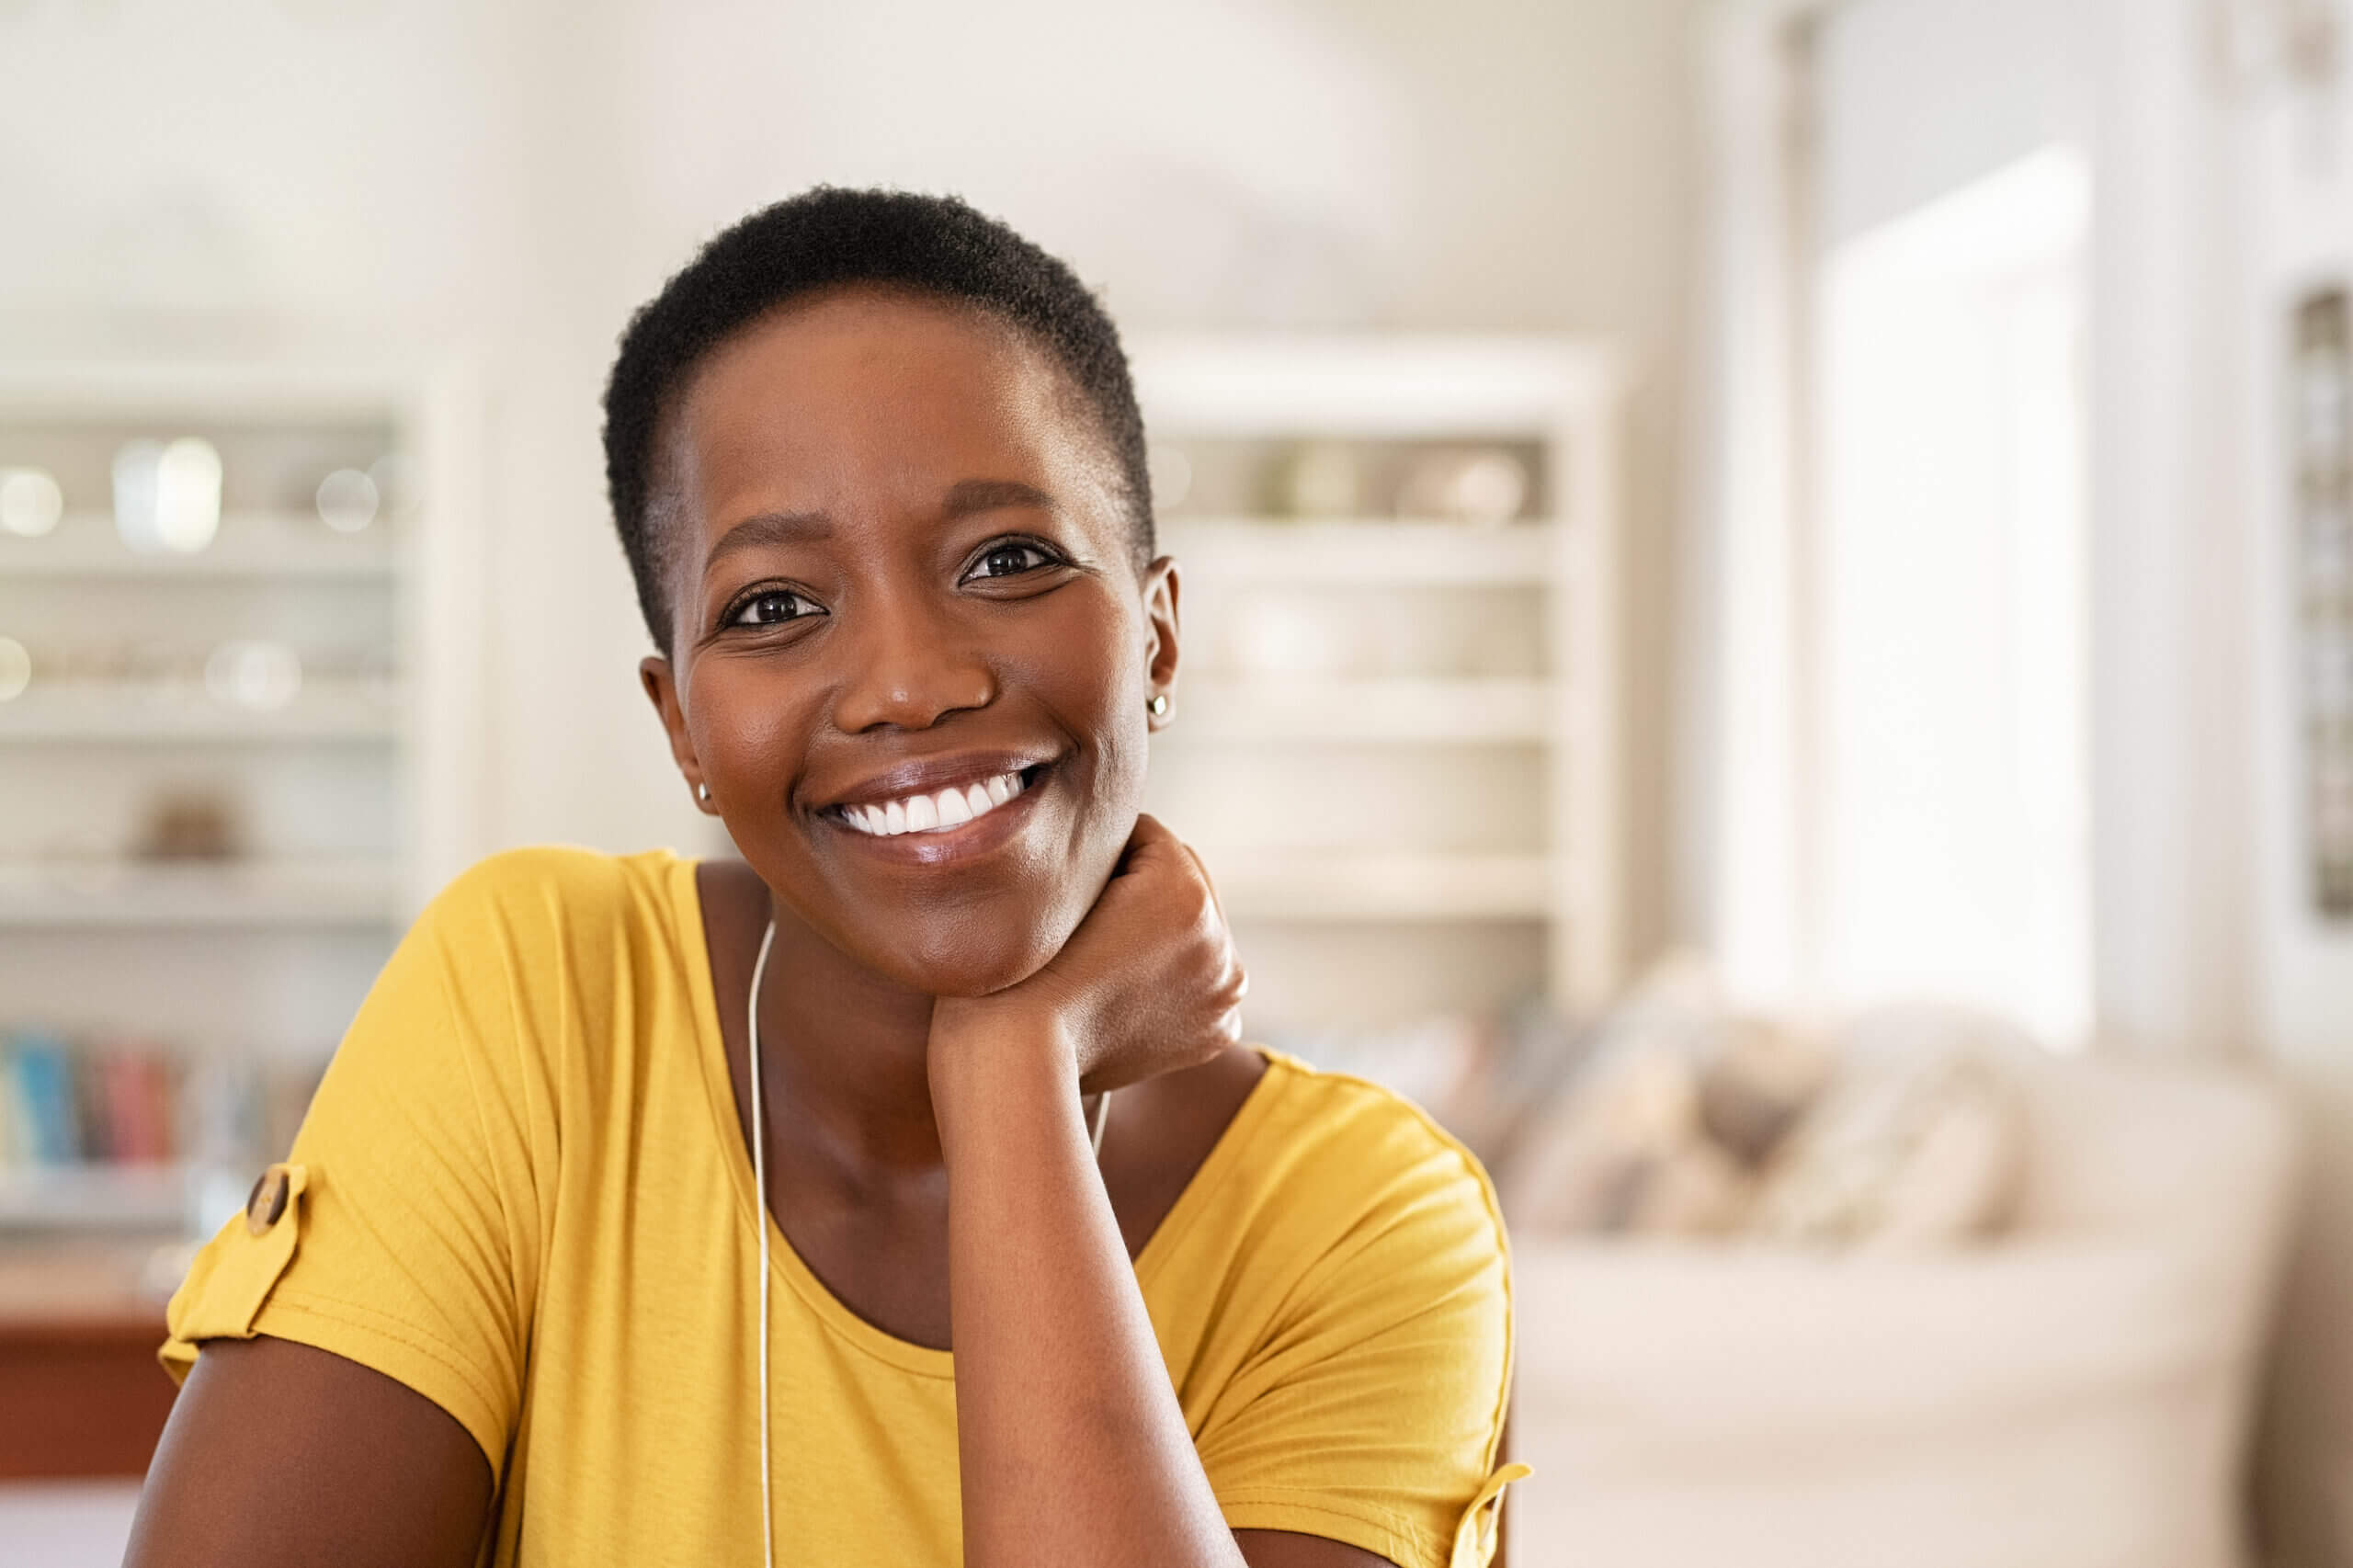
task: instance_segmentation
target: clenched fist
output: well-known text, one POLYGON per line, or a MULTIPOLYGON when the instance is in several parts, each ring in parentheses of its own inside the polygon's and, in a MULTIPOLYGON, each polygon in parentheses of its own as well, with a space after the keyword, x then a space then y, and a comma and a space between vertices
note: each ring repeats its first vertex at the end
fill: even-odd
POLYGON ((1064 1056, 1086 1092, 1111 1089, 1204 1062, 1240 1040, 1240 1005, 1247 983, 1209 877, 1199 858, 1154 818, 1142 815, 1113 876, 1061 952, 1030 978, 991 995, 939 999, 935 1007, 928 1047, 936 1080, 949 1054, 1004 1048, 1006 1041, 1034 1042, 1064 1056))

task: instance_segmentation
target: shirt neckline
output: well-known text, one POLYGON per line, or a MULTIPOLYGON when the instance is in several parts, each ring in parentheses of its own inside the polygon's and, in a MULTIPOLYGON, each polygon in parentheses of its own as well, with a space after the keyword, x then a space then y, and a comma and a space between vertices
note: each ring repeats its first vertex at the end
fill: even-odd
MULTIPOLYGON (((710 968, 709 941, 697 880, 698 859, 672 855, 669 895, 681 933, 681 958, 695 1017, 696 1051, 718 1141, 744 1227, 767 1229, 772 1269, 836 1335, 878 1359, 915 1374, 952 1381, 954 1353, 906 1341, 878 1327, 844 1304, 802 1260, 756 1193, 750 1153, 733 1104, 733 1089, 710 968)), ((1146 1289, 1211 1194, 1225 1182, 1275 1097, 1268 1084, 1292 1063, 1281 1053, 1256 1046, 1267 1066, 1132 1262, 1140 1289, 1146 1289)))

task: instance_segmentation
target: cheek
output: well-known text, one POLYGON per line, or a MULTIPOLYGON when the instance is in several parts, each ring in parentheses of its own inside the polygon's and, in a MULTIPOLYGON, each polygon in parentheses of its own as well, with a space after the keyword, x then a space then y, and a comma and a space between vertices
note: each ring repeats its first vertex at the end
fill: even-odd
POLYGON ((1080 743, 1079 776, 1069 781, 1078 804, 1074 823, 1073 871, 1107 875, 1142 809, 1148 762, 1147 675, 1139 642, 1141 627, 1130 617, 1106 610, 1075 624, 1066 624, 1020 672, 1020 678, 1063 730, 1080 743))
POLYGON ((687 725, 696 754, 737 832, 756 831, 782 817, 792 781, 801 771, 812 725, 819 719, 820 701, 805 683, 763 674, 756 665, 711 661, 699 667, 686 703, 687 725))

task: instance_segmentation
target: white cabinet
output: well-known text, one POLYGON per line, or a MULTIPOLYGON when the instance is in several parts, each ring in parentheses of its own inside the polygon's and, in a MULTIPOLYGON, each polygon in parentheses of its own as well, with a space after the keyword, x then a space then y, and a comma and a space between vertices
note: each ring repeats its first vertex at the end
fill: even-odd
MULTIPOLYGON (((460 374, 313 365, 17 365, 0 366, 0 470, 40 475, 17 493, 38 502, 0 519, 0 1036, 64 1044, 74 1058, 138 1050, 165 1052, 182 1068, 182 1091, 205 1071, 246 1079, 317 1070, 415 908, 481 847, 483 558, 475 501, 476 399, 460 374), (117 514, 126 446, 197 442, 219 482, 182 548, 133 549, 117 514), (322 483, 337 472, 347 493, 332 527, 318 502, 322 483)), ((17 1224, 78 1209, 49 1199, 87 1176, 34 1170, 21 1130, 0 1161, 10 1169, 0 1221, 17 1224)), ((176 1188, 126 1174, 102 1187, 172 1213, 176 1188)))
POLYGON ((1131 350, 1154 452, 1161 549, 1180 562, 1182 662, 1173 724, 1155 740, 1150 807, 1204 853, 1253 971, 1253 1025, 1286 1029, 1391 1023, 1431 1011, 1492 1008, 1538 993, 1574 1014, 1603 1002, 1619 975, 1620 955, 1617 375, 1600 348, 1552 337, 1141 338, 1131 350))

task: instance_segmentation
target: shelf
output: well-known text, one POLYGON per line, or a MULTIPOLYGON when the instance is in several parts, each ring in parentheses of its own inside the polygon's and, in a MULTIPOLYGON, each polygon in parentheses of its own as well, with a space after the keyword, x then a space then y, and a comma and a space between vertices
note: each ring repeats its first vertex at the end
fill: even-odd
POLYGON ((1211 868, 1223 908, 1236 919, 1345 922, 1547 918, 1552 913, 1552 862, 1541 855, 1238 851, 1214 852, 1205 848, 1202 857, 1211 868))
POLYGON ((1544 744, 1554 733, 1556 687, 1541 679, 1503 677, 1340 679, 1272 676, 1247 680, 1226 677, 1186 681, 1177 691, 1183 724, 1168 733, 1172 740, 1314 742, 1544 744))
POLYGON ((191 1173, 185 1165, 81 1164, 66 1165, 0 1165, 0 1230, 64 1230, 131 1228, 177 1231, 187 1223, 191 1198, 191 1173))
POLYGON ((1162 521, 1158 542, 1189 573, 1233 580, 1365 584, 1540 585, 1552 581, 1560 532, 1556 524, 1519 523, 1483 527, 1440 521, 1375 518, 1333 520, 1181 517, 1162 521))
POLYGON ((270 741, 374 741, 396 739, 403 726, 400 707, 367 683, 313 681, 283 708, 265 710, 223 704, 202 694, 126 683, 71 682, 35 686, 0 706, 0 744, 71 742, 162 743, 270 741))
POLYGON ((208 549, 191 555, 135 552, 119 541, 111 517, 101 514, 69 514, 51 535, 34 540, 0 535, 0 583, 17 579, 271 580, 390 579, 395 565, 393 540, 381 526, 350 536, 334 533, 313 517, 299 513, 229 513, 222 516, 218 535, 208 549))
POLYGON ((1150 429, 1167 434, 1296 438, 1303 435, 1379 437, 1490 439, 1511 433, 1551 437, 1566 415, 1597 408, 1615 392, 1621 378, 1613 354, 1593 343, 1556 337, 1408 335, 1363 335, 1303 333, 1245 337, 1137 334, 1128 345, 1135 382, 1150 429))
POLYGON ((330 926, 389 926, 394 919, 394 875, 391 864, 371 859, 171 864, 119 862, 0 862, 0 927, 24 929, 330 926))

